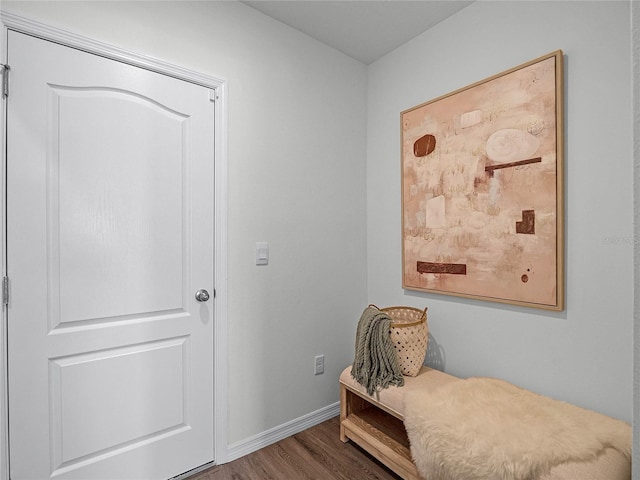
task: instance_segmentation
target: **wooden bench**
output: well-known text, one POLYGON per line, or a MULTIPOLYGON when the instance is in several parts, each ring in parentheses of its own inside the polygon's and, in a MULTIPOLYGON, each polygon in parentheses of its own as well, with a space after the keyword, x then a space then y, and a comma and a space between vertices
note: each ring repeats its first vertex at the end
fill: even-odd
MULTIPOLYGON (((340 374, 340 439, 344 442, 351 440, 373 456, 405 480, 424 480, 419 474, 412 460, 409 442, 404 425, 404 394, 410 389, 436 389, 451 382, 460 381, 457 377, 423 366, 416 377, 405 377, 405 385, 401 387, 392 387, 377 392, 372 396, 368 395, 365 388, 351 377, 351 365, 340 374)), ((631 480, 631 463, 615 449, 607 448, 604 453, 591 462, 567 462, 552 468, 550 473, 538 480, 631 480)))
POLYGON ((409 389, 433 389, 459 379, 442 372, 423 366, 416 377, 405 377, 405 384, 402 388, 393 386, 376 393, 372 396, 368 395, 365 388, 351 377, 351 365, 342 372, 340 378, 341 418, 340 437, 343 442, 351 440, 368 452, 393 471, 406 480, 421 480, 411 457, 409 442, 403 423, 404 393, 409 389))

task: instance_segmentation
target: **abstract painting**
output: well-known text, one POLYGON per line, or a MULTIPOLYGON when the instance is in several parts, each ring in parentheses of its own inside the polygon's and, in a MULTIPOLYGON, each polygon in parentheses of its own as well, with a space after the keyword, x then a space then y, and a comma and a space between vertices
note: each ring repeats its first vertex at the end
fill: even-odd
POLYGON ((406 289, 460 296, 559 311, 564 308, 563 144, 562 140, 563 118, 563 53, 557 51, 400 113, 401 115, 403 285, 406 289))

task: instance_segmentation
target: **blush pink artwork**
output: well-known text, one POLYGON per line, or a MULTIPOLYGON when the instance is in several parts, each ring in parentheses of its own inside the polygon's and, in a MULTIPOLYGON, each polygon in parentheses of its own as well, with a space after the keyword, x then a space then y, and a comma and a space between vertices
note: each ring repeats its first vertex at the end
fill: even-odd
POLYGON ((562 52, 558 51, 465 88, 405 111, 401 115, 402 150, 403 288, 447 294, 556 310, 563 309, 562 80, 562 52))

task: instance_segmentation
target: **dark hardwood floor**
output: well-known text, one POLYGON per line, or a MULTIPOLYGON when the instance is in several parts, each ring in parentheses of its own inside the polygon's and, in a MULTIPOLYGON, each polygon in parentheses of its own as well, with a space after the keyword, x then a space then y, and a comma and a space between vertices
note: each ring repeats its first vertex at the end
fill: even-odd
POLYGON ((318 425, 229 463, 211 468, 196 475, 188 480, 314 480, 375 480, 400 480, 400 478, 353 443, 341 443, 339 436, 339 417, 335 417, 318 425))

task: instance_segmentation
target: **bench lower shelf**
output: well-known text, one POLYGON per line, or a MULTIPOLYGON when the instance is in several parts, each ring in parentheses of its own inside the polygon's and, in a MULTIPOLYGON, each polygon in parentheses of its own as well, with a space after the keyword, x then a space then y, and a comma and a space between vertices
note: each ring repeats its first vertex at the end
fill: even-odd
POLYGON ((409 442, 402 419, 398 418, 377 405, 341 384, 341 422, 340 435, 343 442, 352 441, 368 452, 385 465, 406 480, 417 480, 421 479, 411 458, 409 442))

